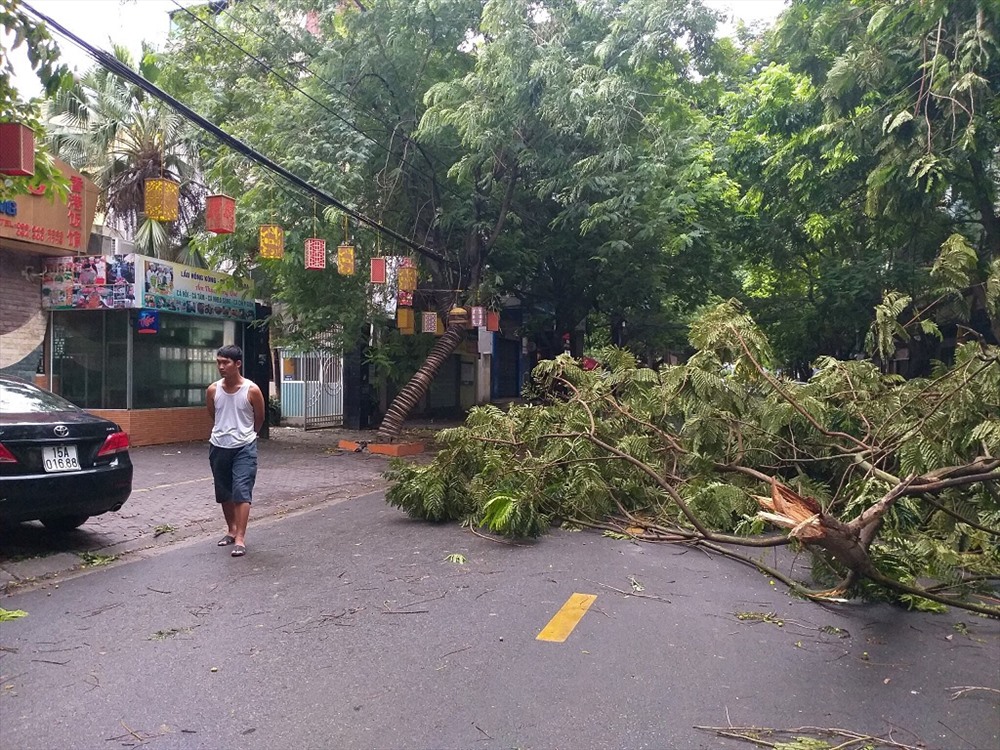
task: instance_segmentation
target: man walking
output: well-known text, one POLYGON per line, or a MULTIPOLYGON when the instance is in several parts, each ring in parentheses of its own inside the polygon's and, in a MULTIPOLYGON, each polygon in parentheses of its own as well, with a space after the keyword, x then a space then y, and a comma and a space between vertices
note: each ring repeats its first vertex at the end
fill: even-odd
POLYGON ((265 408, 262 392, 256 384, 242 376, 243 353, 238 345, 225 345, 217 351, 216 360, 221 379, 208 387, 206 397, 207 409, 214 422, 211 435, 209 459, 214 479, 216 501, 221 504, 227 526, 227 534, 218 542, 218 546, 234 545, 231 555, 239 558, 246 554, 245 538, 257 469, 257 434, 264 422, 265 408))

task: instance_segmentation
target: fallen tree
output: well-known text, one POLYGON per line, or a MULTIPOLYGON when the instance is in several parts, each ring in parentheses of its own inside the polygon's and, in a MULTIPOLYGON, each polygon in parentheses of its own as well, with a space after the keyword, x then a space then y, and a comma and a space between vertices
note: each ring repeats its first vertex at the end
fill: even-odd
POLYGON ((925 610, 950 605, 997 617, 1000 613, 991 585, 1000 578, 1000 457, 1000 350, 973 341, 958 348, 953 366, 941 366, 931 379, 907 380, 882 373, 873 362, 821 359, 809 383, 794 383, 768 370, 769 348, 760 331, 736 303, 728 302, 705 313, 692 329, 691 343, 699 350, 686 364, 654 370, 638 367, 629 353, 611 348, 601 354, 602 367, 587 372, 568 356, 541 363, 533 373, 544 404, 474 408, 465 425, 441 434, 444 448, 429 466, 394 465, 387 501, 420 519, 458 520, 511 537, 538 537, 555 522, 591 527, 642 540, 697 545, 754 566, 808 598, 829 600, 857 594, 894 599, 925 610), (792 544, 813 552, 813 580, 832 584, 818 591, 739 550, 792 544))

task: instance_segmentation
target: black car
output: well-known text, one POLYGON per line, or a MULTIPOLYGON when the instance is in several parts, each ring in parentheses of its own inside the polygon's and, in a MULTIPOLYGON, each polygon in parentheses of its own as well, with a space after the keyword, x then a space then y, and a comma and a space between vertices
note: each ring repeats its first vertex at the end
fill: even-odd
POLYGON ((17 379, 0 377, 0 524, 39 519, 46 527, 57 530, 69 530, 79 526, 92 516, 120 509, 131 494, 133 468, 128 452, 129 436, 113 422, 89 413, 60 397, 17 379))

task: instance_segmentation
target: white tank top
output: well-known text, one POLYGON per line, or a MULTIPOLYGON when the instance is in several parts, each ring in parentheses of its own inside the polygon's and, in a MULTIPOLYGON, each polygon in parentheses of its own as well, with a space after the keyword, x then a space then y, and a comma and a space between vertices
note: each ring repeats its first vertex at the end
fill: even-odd
POLYGON ((231 394, 224 391, 223 380, 217 381, 214 398, 215 420, 210 439, 210 444, 223 448, 238 448, 252 443, 258 438, 254 428, 254 412, 248 394, 252 381, 245 379, 238 390, 231 394))

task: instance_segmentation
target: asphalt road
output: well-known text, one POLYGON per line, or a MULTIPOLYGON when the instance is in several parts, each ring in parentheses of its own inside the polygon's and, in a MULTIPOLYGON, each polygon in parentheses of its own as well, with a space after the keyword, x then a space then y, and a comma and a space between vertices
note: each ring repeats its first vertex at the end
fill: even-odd
POLYGON ((696 726, 820 727, 890 737, 902 745, 944 750, 1000 748, 1000 703, 997 692, 974 690, 952 699, 959 686, 1000 688, 1000 623, 957 611, 944 615, 910 613, 891 606, 855 604, 826 607, 793 599, 754 570, 698 552, 557 530, 537 543, 515 547, 479 537, 454 524, 438 526, 411 521, 373 494, 261 521, 252 527, 247 557, 234 559, 207 534, 88 573, 6 596, 0 607, 27 611, 27 617, 0 624, 0 746, 17 750, 134 747, 168 749, 380 748, 751 748, 696 726), (562 643, 535 639, 573 593, 597 595, 592 605, 562 643))

